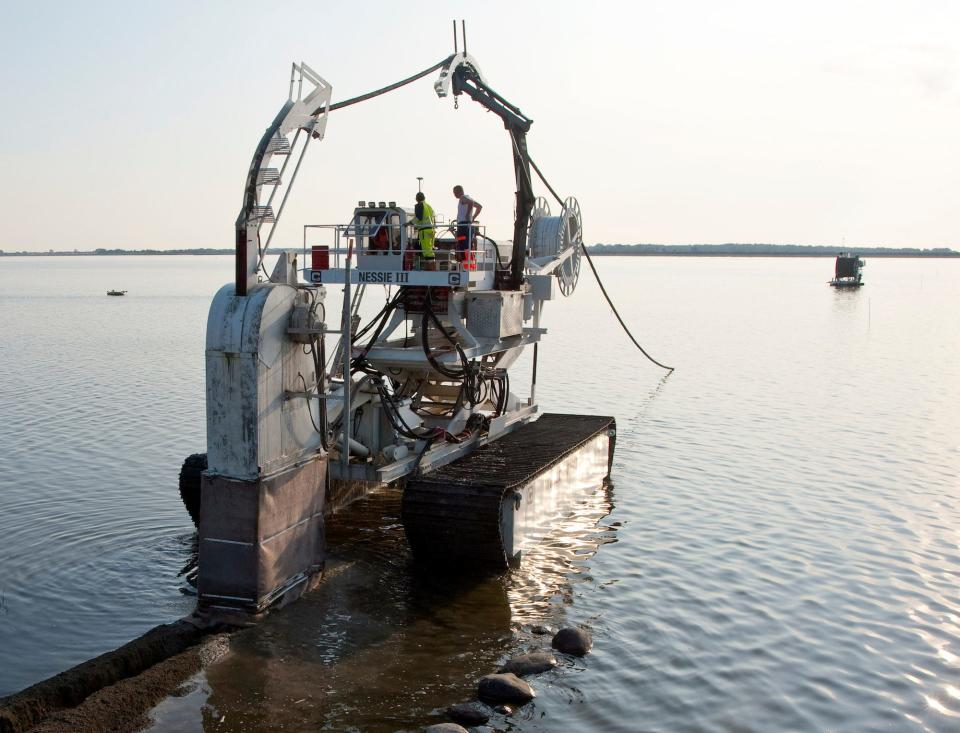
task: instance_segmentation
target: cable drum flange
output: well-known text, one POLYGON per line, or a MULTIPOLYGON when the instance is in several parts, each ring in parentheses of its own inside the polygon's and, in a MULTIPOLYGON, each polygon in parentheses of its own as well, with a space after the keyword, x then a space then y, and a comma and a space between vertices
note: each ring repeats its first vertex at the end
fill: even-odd
POLYGON ((576 287, 579 276, 582 247, 582 216, 579 204, 575 197, 571 196, 564 201, 562 215, 566 221, 567 240, 574 251, 561 267, 559 274, 561 290, 565 296, 571 295, 576 287))
POLYGON ((535 199, 534 205, 531 214, 531 225, 539 219, 550 216, 551 212, 549 203, 546 198, 540 196, 535 199))
POLYGON ((535 207, 535 211, 548 214, 535 217, 531 225, 529 237, 531 256, 535 259, 561 256, 572 248, 573 250, 561 265, 553 271, 558 280, 560 289, 564 296, 570 296, 574 291, 579 277, 582 239, 582 218, 578 201, 573 197, 568 197, 564 202, 560 216, 549 216, 549 208, 544 200, 543 207, 535 207))

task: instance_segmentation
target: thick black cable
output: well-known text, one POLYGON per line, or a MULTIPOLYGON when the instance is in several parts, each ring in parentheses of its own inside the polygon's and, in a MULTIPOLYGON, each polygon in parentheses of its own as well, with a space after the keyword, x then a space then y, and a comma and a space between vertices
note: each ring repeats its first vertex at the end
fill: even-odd
POLYGON ((532 158, 528 154, 527 159, 531 166, 537 174, 540 179, 549 191, 557 200, 562 207, 564 205, 564 201, 549 183, 532 158))
MULTIPOLYGON (((329 112, 359 103, 394 90, 413 82, 427 75, 432 73, 452 61, 453 54, 434 65, 407 78, 376 90, 345 100, 330 105, 327 110, 329 112)), ((314 110, 311 114, 315 116, 324 111, 322 106, 314 110)))
POLYGON ((401 299, 401 290, 394 297, 386 301, 382 309, 368 321, 367 325, 360 329, 354 334, 353 339, 355 343, 361 339, 383 318, 389 315, 401 299))
POLYGON ((387 301, 382 310, 362 329, 352 338, 355 345, 375 326, 375 330, 369 341, 360 347, 363 353, 351 360, 351 368, 355 369, 364 363, 370 350, 376 343, 387 324, 392 314, 402 299, 403 289, 401 288, 394 297, 387 301))
POLYGON ((408 475, 420 475, 420 466, 425 455, 429 451, 433 444, 439 437, 439 435, 433 435, 425 439, 425 443, 422 449, 418 455, 417 459, 408 475))
POLYGON ((376 385, 385 413, 393 428, 400 434, 406 437, 419 440, 428 438, 432 434, 431 430, 427 428, 425 433, 418 433, 416 428, 411 427, 405 420, 399 411, 395 396, 391 396, 384 385, 381 383, 376 385))
POLYGON ((625 332, 633 343, 641 352, 646 358, 656 365, 670 372, 674 371, 674 368, 661 363, 654 358, 643 348, 630 331, 614 305, 601 280, 592 259, 587 251, 586 247, 581 241, 581 248, 600 288, 611 309, 625 332))
MULTIPOLYGON (((613 303, 603 284, 585 244, 581 241, 580 245, 583 252, 605 299, 625 332, 633 343, 647 359, 656 365, 668 371, 673 372, 674 368, 663 364, 652 357, 638 342, 629 329, 613 303)), ((563 207, 564 201, 552 187, 533 160, 528 155, 527 160, 545 186, 563 207)))
POLYGON ((467 379, 469 368, 467 358, 461 347, 448 333, 432 309, 432 299, 431 288, 427 287, 424 302, 424 311, 421 326, 421 336, 422 348, 429 363, 442 375, 452 379, 467 379), (461 361, 461 371, 456 371, 445 367, 432 355, 428 338, 428 323, 432 320, 437 329, 456 350, 461 361))
MULTIPOLYGON (((315 367, 318 377, 318 383, 321 388, 321 395, 326 396, 326 370, 325 339, 323 335, 320 335, 317 340, 319 343, 319 352, 315 354, 315 367)), ((328 421, 327 402, 325 398, 320 400, 319 410, 321 433, 321 443, 324 450, 329 450, 328 421)))
POLYGON ((500 255, 496 241, 485 235, 476 231, 475 236, 483 239, 489 242, 493 246, 496 258, 497 258, 497 264, 500 270, 505 270, 509 271, 512 265, 512 260, 504 264, 503 260, 500 255))

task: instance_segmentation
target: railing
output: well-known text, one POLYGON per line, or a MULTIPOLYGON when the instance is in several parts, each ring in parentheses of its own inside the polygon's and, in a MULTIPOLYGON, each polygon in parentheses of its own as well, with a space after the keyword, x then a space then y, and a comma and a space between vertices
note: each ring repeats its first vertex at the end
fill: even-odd
MULTIPOLYGON (((426 258, 421 251, 417 230, 412 224, 400 225, 384 223, 359 226, 353 221, 349 224, 304 224, 303 243, 303 262, 313 264, 314 247, 322 247, 321 253, 326 259, 325 265, 315 269, 343 269, 346 265, 346 257, 351 252, 354 259, 352 266, 360 270, 495 271, 499 263, 499 254, 495 243, 485 236, 485 226, 472 224, 469 246, 464 248, 453 238, 437 238, 434 242, 434 258, 426 258), (405 237, 401 231, 404 227, 408 230, 405 237), (382 266, 376 261, 383 257, 382 266)), ((455 225, 439 225, 434 227, 437 232, 456 231, 455 225)))

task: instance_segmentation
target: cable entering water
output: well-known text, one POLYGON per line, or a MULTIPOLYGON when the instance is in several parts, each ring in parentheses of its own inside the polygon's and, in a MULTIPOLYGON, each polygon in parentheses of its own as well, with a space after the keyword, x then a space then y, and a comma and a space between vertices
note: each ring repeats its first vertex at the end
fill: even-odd
MULTIPOLYGON (((661 363, 652 357, 642 346, 633 335, 614 305, 601 279, 585 245, 581 240, 580 246, 584 254, 605 299, 625 332, 633 343, 647 359, 656 365, 670 372, 674 371, 674 368, 661 363)), ((565 205, 563 200, 546 179, 534 161, 528 155, 527 160, 551 194, 555 197, 561 206, 565 205)))

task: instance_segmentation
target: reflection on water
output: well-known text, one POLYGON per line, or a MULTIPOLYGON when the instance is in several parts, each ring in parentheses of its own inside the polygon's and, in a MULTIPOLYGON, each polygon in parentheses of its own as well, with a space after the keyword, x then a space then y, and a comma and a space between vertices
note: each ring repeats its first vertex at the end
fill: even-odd
MULTIPOLYGON (((178 730, 202 720, 204 730, 235 731, 273 728, 372 731, 419 730, 435 710, 472 697, 478 677, 493 671, 506 654, 538 644, 548 644, 550 638, 531 634, 530 625, 564 623, 578 583, 589 573, 589 560, 601 545, 615 540, 615 528, 597 524, 610 511, 610 487, 598 487, 524 558, 522 569, 498 576, 441 575, 413 564, 399 520, 400 491, 382 490, 332 518, 327 534, 332 556, 328 579, 315 591, 258 626, 234 636, 231 655, 205 671, 200 694, 165 701, 155 712, 154 730, 178 730)), ((535 702, 522 710, 522 719, 535 719, 539 713, 535 702)))
POLYGON ((860 312, 868 297, 866 293, 862 292, 862 288, 832 288, 833 296, 833 311, 839 314, 855 314, 860 312))
POLYGON ((525 553, 521 566, 510 574, 506 581, 506 590, 514 626, 521 629, 531 625, 547 625, 556 628, 565 623, 579 583, 592 580, 589 575, 589 562, 603 544, 616 542, 616 527, 602 521, 613 509, 612 499, 613 485, 608 483, 586 497, 554 526, 546 537, 525 553))

